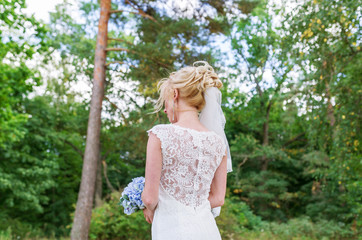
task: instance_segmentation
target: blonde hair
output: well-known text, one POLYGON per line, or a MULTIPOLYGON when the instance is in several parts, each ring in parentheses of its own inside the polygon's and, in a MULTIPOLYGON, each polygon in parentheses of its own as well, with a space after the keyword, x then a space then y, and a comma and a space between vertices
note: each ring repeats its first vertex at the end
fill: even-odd
POLYGON ((217 75, 212 67, 205 61, 198 61, 193 63, 193 66, 188 66, 181 69, 175 72, 172 72, 168 78, 161 79, 158 85, 158 90, 160 94, 156 104, 155 113, 161 110, 165 101, 171 97, 174 89, 178 89, 179 93, 179 97, 184 99, 189 105, 195 107, 198 111, 202 110, 205 104, 204 93, 207 88, 214 87, 221 88, 223 84, 217 75))

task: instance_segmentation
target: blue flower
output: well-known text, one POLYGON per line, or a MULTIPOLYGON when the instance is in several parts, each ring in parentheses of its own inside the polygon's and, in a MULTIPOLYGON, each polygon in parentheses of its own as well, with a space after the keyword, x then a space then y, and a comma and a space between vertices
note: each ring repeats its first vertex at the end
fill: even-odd
POLYGON ((145 207, 142 201, 141 196, 142 193, 144 188, 145 178, 143 177, 139 177, 132 179, 132 180, 127 186, 122 193, 122 197, 120 199, 119 205, 120 205, 125 208, 124 209, 124 213, 128 215, 129 215, 140 209, 144 209, 145 207))

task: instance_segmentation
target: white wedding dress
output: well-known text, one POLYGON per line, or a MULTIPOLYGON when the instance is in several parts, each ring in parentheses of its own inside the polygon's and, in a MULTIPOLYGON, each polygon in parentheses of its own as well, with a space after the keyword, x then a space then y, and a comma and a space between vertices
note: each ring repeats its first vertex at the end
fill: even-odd
POLYGON ((211 210, 210 202, 208 200, 211 184, 216 170, 220 164, 226 151, 226 147, 221 137, 214 132, 201 132, 191 129, 169 124, 161 124, 153 127, 147 133, 153 133, 160 139, 163 159, 161 176, 159 190, 159 201, 155 211, 152 227, 152 240, 220 240, 221 237, 211 210))

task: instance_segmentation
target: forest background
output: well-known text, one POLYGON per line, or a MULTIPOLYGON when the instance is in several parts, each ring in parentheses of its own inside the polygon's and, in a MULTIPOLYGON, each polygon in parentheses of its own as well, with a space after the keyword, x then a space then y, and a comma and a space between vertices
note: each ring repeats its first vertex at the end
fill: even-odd
MULTIPOLYGON (((168 123, 165 114, 151 114, 157 97, 157 82, 171 72, 199 60, 205 60, 214 66, 223 82, 223 108, 227 121, 225 130, 230 144, 234 171, 228 174, 227 197, 220 216, 216 219, 224 239, 358 239, 362 227, 361 214, 362 179, 361 134, 362 66, 361 49, 361 0, 347 0, 329 1, 318 0, 288 1, 241 0, 237 1, 198 0, 190 1, 156 0, 113 0, 110 18, 108 29, 108 47, 114 50, 107 53, 105 92, 102 111, 101 150, 98 159, 95 199, 89 235, 90 239, 150 239, 150 227, 143 218, 142 212, 128 216, 124 215, 118 201, 123 188, 132 178, 144 175, 145 155, 147 138, 146 130, 159 123, 168 123)), ((100 2, 92 0, 77 2, 66 1, 57 5, 46 23, 24 12, 26 1, 0 0, 0 207, 0 239, 40 239, 69 238, 80 184, 89 112, 100 2)))

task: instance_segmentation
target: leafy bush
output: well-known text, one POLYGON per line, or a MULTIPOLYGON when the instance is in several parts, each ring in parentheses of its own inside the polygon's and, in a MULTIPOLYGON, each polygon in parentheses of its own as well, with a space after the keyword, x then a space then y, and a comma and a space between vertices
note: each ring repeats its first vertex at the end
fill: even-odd
POLYGON ((223 239, 233 239, 241 234, 248 229, 253 230, 258 230, 263 224, 261 218, 253 214, 247 204, 243 202, 236 198, 226 198, 224 206, 221 208, 221 212, 220 216, 216 218, 216 221, 223 239))
POLYGON ((0 240, 10 240, 11 238, 11 228, 9 227, 8 226, 7 230, 3 231, 0 231, 0 240))
POLYGON ((325 220, 314 222, 307 216, 291 219, 287 223, 270 222, 264 221, 252 212, 247 204, 234 197, 225 198, 225 203, 221 210, 220 216, 216 218, 216 221, 223 239, 243 240, 246 239, 283 239, 287 240, 292 239, 301 239, 305 240, 312 239, 354 239, 358 235, 351 230, 350 231, 350 226, 343 223, 325 220))
MULTIPOLYGON (((117 192, 112 194, 110 199, 108 202, 97 208, 93 209, 89 237, 91 239, 150 239, 151 233, 149 224, 145 221, 142 210, 130 215, 125 215, 122 208, 117 204, 121 194, 117 192)), ((224 206, 222 208, 220 216, 216 218, 217 223, 223 238, 228 239, 239 236, 246 229, 260 229, 263 223, 260 217, 254 215, 246 204, 235 198, 226 198, 224 206)))
POLYGON ((21 222, 20 220, 8 218, 9 217, 5 217, 0 219, 0 239, 29 239, 41 236, 45 236, 44 235, 43 231, 30 223, 25 222, 21 222))
POLYGON ((278 239, 290 239, 294 237, 307 237, 311 239, 349 239, 353 238, 353 232, 343 223, 339 222, 337 223, 333 221, 323 220, 313 223, 309 217, 306 216, 302 217, 289 220, 287 223, 279 223, 273 222, 269 223, 265 226, 267 231, 274 235, 278 236, 278 239))
POLYGON ((142 240, 151 239, 150 225, 145 221, 142 210, 130 215, 125 215, 123 212, 123 208, 118 205, 118 202, 121 195, 119 192, 114 192, 111 196, 109 201, 101 206, 97 208, 93 209, 89 235, 89 239, 132 239, 136 240, 138 239, 142 240))

